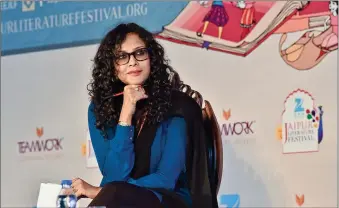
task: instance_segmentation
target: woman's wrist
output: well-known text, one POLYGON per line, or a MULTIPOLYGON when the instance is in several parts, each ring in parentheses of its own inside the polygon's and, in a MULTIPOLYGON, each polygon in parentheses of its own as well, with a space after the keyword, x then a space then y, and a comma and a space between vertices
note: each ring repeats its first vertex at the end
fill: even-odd
POLYGON ((87 196, 92 199, 93 199, 97 196, 100 191, 101 191, 102 187, 94 187, 93 192, 90 196, 87 196))
POLYGON ((123 124, 127 125, 131 125, 131 121, 132 121, 133 114, 126 110, 126 108, 122 108, 119 119, 119 123, 120 122, 123 124))
POLYGON ((131 124, 123 121, 119 121, 118 124, 118 125, 123 126, 131 126, 131 124))

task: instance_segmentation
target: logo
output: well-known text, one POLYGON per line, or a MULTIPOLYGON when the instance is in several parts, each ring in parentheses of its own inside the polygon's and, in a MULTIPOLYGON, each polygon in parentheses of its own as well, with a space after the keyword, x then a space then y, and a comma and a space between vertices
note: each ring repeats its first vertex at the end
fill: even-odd
POLYGON ((323 110, 322 106, 315 107, 314 99, 310 93, 304 90, 298 89, 288 95, 286 99, 284 104, 285 108, 282 115, 282 125, 276 129, 276 135, 281 141, 283 145, 283 153, 292 153, 309 152, 313 152, 318 151, 318 144, 322 142, 323 136, 323 110))
POLYGON ((98 165, 95 154, 92 144, 90 134, 88 130, 87 131, 87 135, 86 144, 84 145, 85 149, 86 161, 86 167, 89 168, 97 168, 98 166, 98 165))
POLYGON ((87 147, 86 143, 82 143, 81 148, 81 154, 82 156, 86 156, 87 152, 86 147, 87 149, 87 147))
POLYGON ((35 1, 23 0, 22 3, 22 10, 23 12, 34 11, 35 9, 35 1))
POLYGON ((296 194, 295 198, 296 196, 295 200, 296 198, 296 202, 299 207, 303 205, 304 203, 304 195, 303 194, 300 196, 296 194))
POLYGON ((223 110, 223 116, 225 120, 229 120, 229 119, 231 115, 231 109, 230 109, 227 111, 223 110))
POLYGON ((232 113, 231 109, 227 109, 229 110, 223 110, 222 112, 222 116, 225 121, 224 123, 220 121, 220 133, 223 138, 224 138, 226 143, 231 143, 246 144, 254 141, 253 136, 255 132, 254 126, 256 121, 254 120, 233 120, 232 122, 232 113))
POLYGON ((36 128, 36 133, 39 138, 43 135, 43 127, 39 128, 36 128))
POLYGON ((228 195, 221 195, 219 199, 219 207, 222 208, 239 208, 240 204, 240 196, 237 194, 230 194, 228 195))
POLYGON ((44 128, 42 127, 37 127, 35 133, 37 137, 37 139, 33 140, 29 140, 21 141, 17 142, 18 148, 18 152, 20 155, 27 156, 33 156, 31 159, 35 158, 44 159, 43 157, 38 157, 44 155, 45 157, 52 156, 53 153, 59 153, 63 150, 63 146, 62 143, 64 138, 53 137, 51 138, 43 138, 44 134, 44 128))
POLYGON ((49 0, 41 1, 43 0, 38 1, 22 0, 22 12, 30 12, 35 11, 37 6, 42 7, 45 5, 43 4, 50 3, 56 3, 59 1, 55 0, 49 0))

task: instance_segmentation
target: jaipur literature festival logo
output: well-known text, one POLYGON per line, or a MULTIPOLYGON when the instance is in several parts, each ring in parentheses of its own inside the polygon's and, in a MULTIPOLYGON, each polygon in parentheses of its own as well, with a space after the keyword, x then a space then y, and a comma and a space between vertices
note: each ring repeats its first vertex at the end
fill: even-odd
POLYGON ((323 137, 323 115, 324 111, 322 106, 316 106, 315 101, 313 97, 310 93, 305 90, 301 89, 297 89, 289 94, 285 100, 284 105, 285 108, 282 114, 282 121, 281 125, 277 128, 277 137, 281 140, 283 148, 283 153, 292 153, 311 152, 315 152, 319 151, 319 145, 322 141, 323 137))
POLYGON ((17 148, 19 156, 21 161, 34 160, 50 160, 57 159, 63 156, 63 142, 64 138, 62 137, 48 137, 44 136, 45 132, 44 127, 37 127, 35 131, 35 136, 26 140, 22 140, 18 142, 17 143, 17 148))
POLYGON ((222 114, 223 120, 220 124, 220 133, 224 144, 246 145, 250 145, 255 143, 255 128, 256 120, 250 119, 237 119, 237 117, 233 118, 233 114, 231 109, 227 109, 229 110, 223 110, 222 114))

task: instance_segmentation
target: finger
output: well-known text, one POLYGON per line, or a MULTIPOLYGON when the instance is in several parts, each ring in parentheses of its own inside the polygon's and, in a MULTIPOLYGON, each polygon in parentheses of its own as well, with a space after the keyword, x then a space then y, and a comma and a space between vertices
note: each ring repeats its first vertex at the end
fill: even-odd
POLYGON ((129 84, 131 85, 127 85, 127 87, 133 88, 142 86, 139 84, 129 84))
POLYGON ((146 93, 141 89, 136 90, 138 89, 130 89, 128 92, 129 95, 133 98, 139 97, 143 95, 144 94, 146 93))
POLYGON ((83 181, 80 179, 75 181, 74 181, 71 186, 74 187, 81 185, 83 181))
POLYGON ((142 93, 143 91, 144 95, 146 93, 145 89, 141 86, 140 87, 142 93))
POLYGON ((148 97, 149 96, 144 93, 140 92, 141 93, 137 93, 134 99, 136 100, 136 102, 140 100, 144 99, 148 97))
POLYGON ((78 197, 80 196, 83 195, 84 192, 83 189, 78 189, 80 190, 77 190, 74 192, 77 198, 78 197))
POLYGON ((72 184, 71 187, 75 193, 76 191, 77 190, 81 187, 80 186, 79 184, 72 184))
POLYGON ((75 180, 72 184, 72 186, 76 186, 77 184, 81 183, 81 180, 75 180))
POLYGON ((77 176, 76 178, 74 178, 72 179, 72 183, 73 183, 79 179, 77 176))
POLYGON ((72 189, 74 193, 76 193, 80 191, 81 193, 83 190, 83 186, 81 185, 77 185, 72 188, 72 189))
POLYGON ((83 195, 80 193, 75 193, 76 197, 78 198, 83 195))
POLYGON ((124 89, 129 90, 127 89, 132 89, 136 90, 136 89, 141 87, 141 85, 126 85, 124 89))
POLYGON ((141 88, 137 87, 132 87, 134 88, 127 88, 124 92, 125 95, 134 95, 134 94, 142 91, 141 88))
POLYGON ((148 96, 148 95, 144 93, 143 93, 139 95, 138 96, 138 100, 144 99, 149 97, 148 96))
POLYGON ((144 91, 142 87, 143 86, 137 86, 132 88, 130 88, 138 92, 143 92, 144 91))

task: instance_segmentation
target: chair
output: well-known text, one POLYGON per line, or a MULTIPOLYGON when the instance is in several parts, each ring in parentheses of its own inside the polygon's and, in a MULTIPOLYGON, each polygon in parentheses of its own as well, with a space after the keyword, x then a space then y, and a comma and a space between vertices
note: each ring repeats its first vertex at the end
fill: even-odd
POLYGON ((216 190, 212 190, 217 197, 217 193, 218 194, 221 182, 222 177, 223 165, 223 147, 220 132, 219 126, 212 107, 209 101, 203 99, 202 95, 198 91, 192 90, 190 86, 182 83, 179 90, 185 93, 191 97, 196 100, 196 101, 202 109, 203 119, 206 135, 207 140, 206 141, 208 155, 209 177, 210 181, 214 184, 216 190), (203 108, 203 103, 205 105, 203 108))

